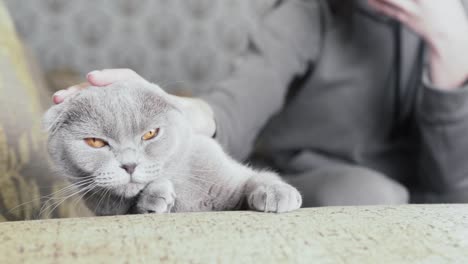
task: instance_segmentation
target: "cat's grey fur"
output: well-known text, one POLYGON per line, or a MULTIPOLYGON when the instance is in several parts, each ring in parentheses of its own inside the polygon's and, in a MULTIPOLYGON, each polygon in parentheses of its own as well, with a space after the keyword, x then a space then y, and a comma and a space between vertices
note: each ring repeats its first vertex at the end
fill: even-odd
POLYGON ((69 176, 81 191, 88 207, 98 215, 108 215, 125 214, 130 212, 145 213, 227 210, 240 209, 243 205, 250 209, 268 212, 285 212, 298 209, 302 202, 301 196, 295 188, 284 182, 273 172, 254 170, 235 161, 227 155, 216 141, 208 137, 194 133, 182 110, 181 106, 156 85, 143 81, 126 81, 116 83, 105 88, 91 87, 58 105, 51 107, 44 117, 44 123, 49 133, 48 148, 53 161, 61 174, 69 176), (103 148, 96 149, 89 146, 84 142, 84 138, 101 138, 110 144, 103 148), (160 134, 152 140, 142 142, 141 138, 148 130, 160 128, 160 134), (132 176, 120 166, 131 163, 138 164, 132 176))

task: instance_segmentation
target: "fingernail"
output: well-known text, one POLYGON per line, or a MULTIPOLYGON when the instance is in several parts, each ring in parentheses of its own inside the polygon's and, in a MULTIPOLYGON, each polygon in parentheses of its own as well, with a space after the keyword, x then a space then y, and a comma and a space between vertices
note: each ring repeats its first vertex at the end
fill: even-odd
POLYGON ((53 97, 62 97, 66 92, 66 90, 61 90, 57 91, 56 93, 54 93, 53 97))
POLYGON ((97 70, 89 72, 86 76, 86 78, 90 78, 89 77, 100 72, 99 70, 97 70))
POLYGON ((58 104, 62 102, 63 101, 62 98, 58 97, 54 95, 52 99, 53 99, 53 103, 56 104, 58 104))
POLYGON ((54 103, 57 104, 61 103, 63 100, 64 99, 63 96, 66 91, 62 90, 61 90, 57 92, 53 95, 53 97, 52 98, 54 103))

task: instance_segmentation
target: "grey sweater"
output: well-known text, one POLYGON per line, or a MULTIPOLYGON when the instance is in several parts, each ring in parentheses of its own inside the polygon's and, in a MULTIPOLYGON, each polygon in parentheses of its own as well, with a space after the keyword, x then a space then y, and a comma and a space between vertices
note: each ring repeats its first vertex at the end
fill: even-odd
POLYGON ((217 138, 229 153, 238 159, 245 159, 255 147, 256 156, 268 161, 271 166, 286 173, 294 173, 320 166, 320 160, 331 159, 374 169, 400 181, 434 193, 445 193, 468 188, 468 122, 468 86, 449 92, 434 88, 427 77, 423 43, 418 37, 394 21, 380 16, 371 10, 363 0, 347 26, 330 14, 326 0, 285 0, 262 19, 262 25, 251 34, 252 49, 237 60, 231 77, 216 85, 213 92, 203 97, 214 109, 217 126, 217 138))

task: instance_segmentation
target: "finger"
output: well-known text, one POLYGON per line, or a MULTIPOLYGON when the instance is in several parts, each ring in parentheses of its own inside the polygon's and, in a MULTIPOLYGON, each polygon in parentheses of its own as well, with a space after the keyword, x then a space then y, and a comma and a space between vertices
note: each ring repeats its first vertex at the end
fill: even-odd
POLYGON ((87 79, 89 83, 95 86, 106 86, 118 81, 125 80, 144 79, 132 70, 128 69, 106 69, 99 71, 94 71, 87 74, 87 79))
POLYGON ((370 1, 375 3, 385 5, 388 7, 398 11, 398 12, 402 12, 407 14, 408 15, 413 15, 417 14, 418 8, 419 10, 418 5, 416 1, 412 0, 374 0, 370 1))
POLYGON ((69 97, 83 89, 84 89, 88 87, 92 85, 91 84, 87 82, 85 82, 68 88, 64 90, 60 90, 56 92, 53 96, 53 102, 56 104, 62 103, 65 99, 69 97))
POLYGON ((381 13, 397 20, 403 23, 407 23, 410 19, 410 14, 408 13, 404 10, 396 6, 386 3, 385 4, 385 0, 368 0, 369 5, 376 10, 381 13))

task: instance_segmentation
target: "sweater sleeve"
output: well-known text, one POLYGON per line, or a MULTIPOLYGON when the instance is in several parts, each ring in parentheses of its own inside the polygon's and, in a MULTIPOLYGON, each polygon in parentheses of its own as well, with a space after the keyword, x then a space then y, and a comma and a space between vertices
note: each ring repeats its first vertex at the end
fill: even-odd
POLYGON ((229 78, 215 85, 211 93, 201 96, 213 109, 217 128, 216 137, 226 151, 237 159, 243 159, 250 153, 254 141, 260 130, 271 117, 282 108, 289 84, 295 76, 303 74, 319 54, 321 39, 321 1, 295 0, 284 0, 261 19, 255 28, 250 34, 251 47, 241 56, 237 58, 229 78))
MULTIPOLYGON (((431 192, 428 197, 434 197, 434 201, 443 202, 468 202, 468 164, 467 160, 468 148, 468 80, 462 86, 450 91, 444 90, 435 86, 430 79, 428 67, 426 67, 422 80, 421 86, 421 96, 418 111, 418 123, 421 136, 421 144, 420 167, 421 179, 431 192)), ((462 0, 468 15, 468 0, 462 0)))
POLYGON ((436 196, 438 201, 447 202, 467 202, 458 199, 468 199, 468 164, 467 160, 468 148, 468 83, 458 89, 451 91, 445 91, 434 86, 431 82, 426 72, 422 86, 422 94, 421 101, 418 113, 419 114, 418 123, 421 136, 421 146, 420 167, 421 179, 432 193, 436 196))

